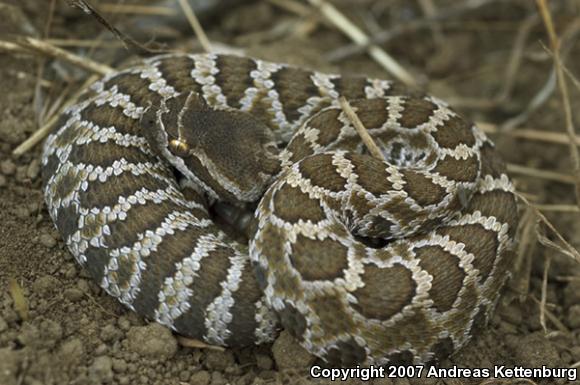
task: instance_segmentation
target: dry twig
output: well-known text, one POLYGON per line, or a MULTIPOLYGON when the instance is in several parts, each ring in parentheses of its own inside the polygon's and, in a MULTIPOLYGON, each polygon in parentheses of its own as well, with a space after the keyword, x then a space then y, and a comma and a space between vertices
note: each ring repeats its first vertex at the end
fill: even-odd
POLYGON ((564 174, 556 172, 549 170, 543 170, 509 163, 511 164, 507 164, 507 168, 508 172, 513 173, 524 175, 532 177, 554 181, 562 183, 571 184, 575 184, 575 179, 572 175, 564 174))
MULTIPOLYGON (((553 132, 540 130, 526 129, 518 129, 510 131, 501 131, 498 126, 494 124, 485 122, 476 122, 477 126, 487 133, 492 134, 498 134, 507 135, 515 138, 519 138, 536 141, 560 144, 569 144, 570 142, 568 135, 564 133, 553 132)), ((577 146, 580 145, 580 136, 575 136, 573 141, 577 146)))
POLYGON ((514 265, 514 271, 518 273, 510 283, 510 287, 520 296, 520 301, 523 302, 527 297, 529 292, 531 271, 532 267, 532 256, 537 246, 537 239, 535 231, 535 227, 536 220, 533 210, 528 206, 521 217, 517 231, 519 240, 517 248, 516 259, 514 265))
POLYGON ((210 42, 193 10, 189 4, 186 0, 178 0, 179 3, 186 17, 198 39, 201 45, 204 49, 208 53, 213 51, 210 42))
POLYGON ((130 37, 121 32, 103 16, 86 0, 67 0, 71 5, 79 8, 85 13, 90 15, 114 35, 117 39, 123 43, 126 49, 140 56, 145 56, 154 53, 158 53, 163 51, 153 50, 142 45, 130 37))
POLYGON ((66 108, 74 103, 87 86, 97 80, 98 76, 93 75, 84 83, 74 95, 72 95, 64 105, 47 120, 45 124, 38 129, 35 133, 13 150, 13 155, 17 157, 20 156, 28 151, 45 138, 51 131, 61 114, 66 108))
MULTIPOLYGON (((557 329, 563 333, 568 334, 570 333, 570 331, 547 307, 544 307, 544 312, 546 319, 550 321, 557 329)), ((531 295, 530 298, 539 305, 541 306, 541 301, 536 298, 535 296, 531 295)))
POLYGON ((276 6, 285 10, 296 14, 302 17, 311 17, 312 13, 310 9, 305 5, 297 1, 289 0, 268 0, 268 2, 276 6))
POLYGON ((430 20, 429 27, 433 35, 434 40, 438 46, 442 46, 445 44, 445 40, 442 28, 439 22, 435 18, 437 14, 436 7, 432 0, 419 0, 419 5, 421 6, 423 13, 427 16, 426 18, 430 20))
POLYGON ((580 208, 576 205, 558 204, 535 204, 534 206, 539 210, 546 212, 572 213, 576 213, 580 212, 580 208))
POLYGON ((352 107, 349 103, 344 97, 340 97, 339 100, 341 107, 351 121, 362 141, 365 145, 369 151, 372 156, 380 160, 384 160, 384 156, 372 138, 369 134, 366 128, 352 107))
POLYGON ((342 47, 329 53, 326 58, 330 61, 338 61, 359 53, 363 52, 373 45, 378 44, 383 44, 402 34, 430 26, 435 21, 439 21, 460 15, 464 13, 478 8, 490 3, 496 2, 499 0, 465 0, 449 7, 437 14, 432 18, 424 19, 402 23, 388 30, 383 31, 369 38, 367 42, 363 44, 357 43, 342 47))
POLYGON ((569 98, 566 80, 564 76, 560 54, 560 41, 555 31, 550 11, 545 0, 536 0, 550 40, 550 46, 553 53, 554 63, 558 82, 558 86, 564 109, 566 124, 566 130, 569 137, 570 147, 570 153, 574 169, 573 173, 575 180, 577 205, 580 205, 580 157, 575 141, 575 131, 572 119, 572 113, 569 98))
POLYGON ((47 56, 62 60, 89 71, 96 74, 103 75, 111 73, 113 69, 105 65, 91 60, 85 57, 78 56, 48 43, 44 41, 28 37, 24 37, 19 40, 20 46, 26 50, 35 51, 47 56))
MULTIPOLYGON (((365 46, 369 43, 370 39, 360 28, 355 25, 337 9, 331 4, 323 0, 308 0, 312 5, 318 8, 323 15, 338 29, 340 30, 358 45, 365 46)), ((366 49, 371 57, 388 72, 405 84, 409 86, 416 87, 417 83, 414 77, 380 47, 371 43, 366 49)))
POLYGON ((176 13, 174 9, 168 7, 160 6, 156 6, 133 4, 122 4, 107 3, 99 5, 99 9, 106 13, 123 14, 145 15, 164 16, 174 16, 176 13))
POLYGON ((547 333, 548 330, 546 326, 545 318, 546 308, 547 292, 547 288, 548 274, 551 260, 551 256, 547 256, 544 262, 544 266, 541 291, 540 310, 540 323, 545 333, 547 333))
POLYGON ((106 41, 91 39, 66 39, 50 38, 45 40, 46 43, 61 47, 72 47, 93 48, 97 47, 102 48, 108 48, 115 49, 119 47, 119 46, 123 46, 122 42, 116 41, 106 41))
POLYGON ((547 218, 533 205, 525 198, 522 194, 516 193, 516 196, 524 203, 531 208, 538 219, 541 222, 547 227, 558 240, 561 244, 561 246, 550 240, 543 234, 537 232, 539 241, 544 245, 549 247, 563 254, 568 256, 580 264, 580 253, 574 247, 570 245, 547 218))

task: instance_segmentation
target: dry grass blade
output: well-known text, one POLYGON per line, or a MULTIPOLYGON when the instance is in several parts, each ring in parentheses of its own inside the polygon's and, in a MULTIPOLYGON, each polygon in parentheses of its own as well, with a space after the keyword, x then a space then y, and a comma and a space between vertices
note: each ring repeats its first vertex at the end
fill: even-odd
POLYGON ((177 340, 179 344, 185 347, 194 348, 205 349, 223 352, 226 349, 223 347, 214 345, 210 345, 202 341, 195 339, 189 338, 182 336, 177 336, 177 340))
POLYGON ((14 149, 12 154, 17 157, 20 156, 28 151, 45 138, 51 131, 54 125, 57 121, 61 113, 69 106, 75 102, 80 94, 87 86, 99 78, 95 75, 90 77, 79 89, 74 95, 70 97, 66 103, 54 114, 31 136, 14 149))
MULTIPOLYGON (((322 14, 338 29, 350 38, 354 42, 358 45, 367 45, 371 39, 359 28, 355 25, 337 9, 331 4, 323 0, 308 0, 312 5, 319 9, 322 14)), ((417 83, 414 77, 380 47, 376 45, 369 45, 367 51, 372 58, 387 71, 399 80, 405 84, 412 87, 417 87, 417 83)))
MULTIPOLYGON (((546 306, 544 309, 546 319, 550 321, 559 331, 565 334, 569 334, 570 330, 550 311, 546 306)), ((541 305, 541 301, 536 298, 535 296, 531 295, 530 298, 539 305, 541 305)))
POLYGON ((115 49, 122 45, 122 42, 114 41, 105 41, 90 39, 92 40, 84 39, 61 39, 51 38, 46 40, 46 42, 53 45, 63 47, 74 47, 93 48, 97 47, 102 48, 108 48, 115 49))
POLYGON ((510 283, 510 287, 518 294, 521 302, 525 300, 529 292, 531 271, 532 267, 532 256, 537 246, 537 239, 535 231, 535 216, 531 208, 527 207, 521 218, 518 228, 518 235, 517 239, 519 239, 514 267, 514 271, 517 272, 514 278, 510 283))
POLYGON ((352 107, 344 97, 340 97, 339 100, 341 107, 348 117, 352 123, 360 137, 372 156, 380 160, 384 160, 384 156, 372 138, 369 134, 366 128, 352 107))
POLYGON ((545 319, 547 295, 547 287, 548 275, 551 259, 550 255, 545 259, 544 266, 542 284, 541 290, 540 311, 540 323, 545 333, 549 330, 547 329, 545 319))
POLYGON ((491 3, 497 2, 499 0, 464 0, 445 8, 439 13, 432 18, 424 19, 413 21, 406 21, 399 24, 388 30, 385 30, 373 36, 364 44, 357 43, 339 48, 326 55, 328 61, 336 61, 343 60, 353 55, 361 53, 368 49, 372 44, 383 44, 405 33, 412 32, 422 28, 429 27, 435 21, 439 21, 459 16, 467 12, 491 3))
MULTIPOLYGON (((529 207, 533 210, 535 214, 538 218, 553 234, 563 246, 558 245, 550 240, 545 245, 549 247, 554 247, 554 249, 570 257, 576 261, 576 262, 580 263, 580 252, 568 243, 547 218, 523 196, 516 192, 516 196, 529 207)), ((547 239, 544 235, 538 232, 538 237, 541 243, 547 239)))
POLYGON ((432 0, 419 0, 419 5, 421 6, 422 10, 427 19, 433 20, 429 24, 433 37, 438 46, 442 46, 445 44, 445 40, 442 28, 439 21, 434 19, 438 12, 437 13, 436 7, 432 0))
POLYGON ((91 5, 86 0, 67 0, 71 5, 80 8, 84 12, 90 15, 94 18, 124 44, 125 48, 133 52, 138 55, 143 56, 149 55, 153 53, 159 53, 160 51, 152 50, 140 44, 130 37, 121 32, 115 27, 91 5))
POLYGON ((168 7, 160 6, 155 6, 132 4, 100 4, 99 8, 102 12, 118 14, 122 13, 125 14, 144 15, 167 16, 174 16, 176 13, 174 9, 168 7))
POLYGON ((193 10, 187 0, 177 0, 199 41, 204 50, 209 53, 213 52, 210 42, 193 10))
MULTIPOLYGON (((544 84, 539 90, 531 99, 525 109, 518 114, 505 121, 502 125, 502 130, 507 132, 529 120, 533 113, 537 111, 541 106, 545 105, 557 88, 557 73, 555 68, 553 68, 544 84)), ((571 52, 574 46, 578 33, 580 33, 580 18, 567 26, 562 36, 562 41, 563 43, 559 51, 560 57, 560 62, 562 65, 566 58, 571 52)), ((553 56, 549 49, 540 42, 549 54, 553 56)))
POLYGON ((285 10, 296 14, 303 17, 311 17, 312 13, 310 9, 305 5, 297 1, 289 0, 268 0, 268 2, 276 6, 285 10))
POLYGON ((44 41, 28 37, 19 39, 19 44, 26 49, 35 51, 51 57, 65 61, 96 74, 103 75, 103 76, 112 72, 112 68, 100 63, 91 60, 85 57, 78 56, 67 51, 59 48, 44 41))
POLYGON ((560 47, 560 41, 556 33, 550 11, 545 0, 536 0, 538 6, 547 31, 550 39, 550 46, 553 52, 554 63, 558 82, 558 86, 564 109, 566 124, 566 130, 569 136, 570 148, 570 153, 574 169, 576 200, 580 207, 580 156, 577 148, 575 144, 575 131, 572 118, 572 113, 569 98, 567 84, 564 75, 559 51, 560 47))
POLYGON ((535 204, 534 206, 538 209, 542 211, 549 212, 557 212, 566 213, 564 212, 572 213, 576 213, 580 212, 580 208, 576 205, 556 204, 535 204))
POLYGON ((27 48, 13 42, 5 41, 0 41, 0 51, 2 51, 14 53, 20 53, 31 54, 34 52, 30 49, 27 49, 27 48))
MULTIPOLYGON (((507 135, 516 138, 559 144, 569 144, 570 142, 568 135, 563 133, 545 131, 541 130, 525 129, 518 129, 511 131, 504 131, 499 129, 497 125, 485 122, 476 122, 477 126, 487 133, 507 135)), ((574 142, 577 146, 580 145, 580 136, 574 136, 574 142)))
POLYGON ((527 18, 519 27, 508 63, 506 67, 506 72, 504 76, 503 86, 495 98, 497 102, 504 102, 509 96, 513 88, 518 70, 521 64, 526 43, 533 28, 538 21, 538 15, 534 14, 527 18))
POLYGON ((509 163, 511 164, 507 164, 507 168, 508 172, 537 178, 544 179, 567 184, 575 184, 575 179, 572 175, 564 174, 556 172, 549 170, 543 170, 509 163))
MULTIPOLYGON (((46 61, 44 57, 41 57, 37 59, 36 82, 34 93, 33 106, 37 121, 38 122, 42 119, 43 109, 43 101, 45 97, 44 91, 42 85, 42 80, 44 76, 44 73, 46 61)), ((55 8, 56 0, 51 0, 49 8, 48 17, 46 21, 42 38, 46 41, 50 35, 50 31, 53 20, 55 8)))
POLYGON ((8 290, 14 302, 14 308, 22 320, 26 321, 29 317, 29 310, 28 301, 26 297, 22 288, 15 278, 10 278, 8 281, 8 290))

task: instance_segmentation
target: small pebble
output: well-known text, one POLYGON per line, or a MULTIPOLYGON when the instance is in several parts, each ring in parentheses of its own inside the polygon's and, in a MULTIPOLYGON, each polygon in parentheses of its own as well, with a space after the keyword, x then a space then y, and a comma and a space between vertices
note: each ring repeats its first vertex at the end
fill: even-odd
POLYGON ((121 316, 117 321, 117 323, 120 329, 124 331, 128 331, 131 327, 131 324, 128 318, 121 316))
POLYGON ((101 331, 100 336, 101 340, 108 343, 117 341, 123 337, 123 333, 117 328, 113 325, 111 324, 107 324, 101 331))
POLYGON ((75 278, 77 275, 77 270, 75 266, 71 264, 68 269, 64 272, 64 276, 65 278, 70 280, 75 278))
POLYGON ((208 350, 206 353, 205 365, 208 369, 213 370, 223 371, 227 368, 233 366, 235 362, 232 352, 228 351, 224 351, 208 350))
POLYGON ((21 377, 22 371, 22 367, 26 361, 24 361, 25 358, 21 351, 15 351, 10 348, 2 348, 0 351, 0 383, 5 384, 17 384, 17 378, 21 377))
POLYGON ((95 348, 94 353, 97 356, 101 356, 105 355, 108 351, 108 346, 105 344, 100 344, 95 348))
POLYGON ((16 166, 12 161, 11 159, 7 159, 1 162, 0 163, 0 172, 5 175, 14 175, 16 171, 16 166))
POLYGON ((179 377, 180 381, 184 382, 188 381, 191 376, 191 373, 189 371, 185 370, 181 371, 180 370, 179 377))
POLYGON ((580 360, 580 346, 575 346, 570 349, 570 352, 572 356, 574 362, 579 362, 580 360))
POLYGON ((568 315, 566 319, 566 321, 568 325, 571 329, 580 329, 580 305, 572 305, 568 310, 568 315))
POLYGON ((40 277, 35 280, 32 286, 33 290, 41 296, 47 298, 58 289, 62 286, 60 281, 56 278, 49 275, 45 275, 40 277))
POLYGON ((39 240, 40 244, 49 249, 51 249, 55 247, 57 243, 56 239, 52 236, 50 234, 44 233, 40 235, 39 240))
POLYGON ((278 368, 281 370, 293 368, 302 368, 310 366, 316 358, 298 344, 298 343, 287 331, 283 331, 273 344, 272 349, 273 356, 278 368))
POLYGON ((128 365, 125 360, 119 359, 113 359, 112 363, 112 367, 115 372, 120 373, 124 373, 127 371, 128 367, 128 365))
POLYGON ((227 380, 221 372, 215 371, 211 373, 211 384, 214 385, 224 385, 228 384, 228 381, 227 380))
POLYGON ((64 292, 64 297, 72 302, 77 302, 81 301, 84 297, 84 293, 80 290, 76 288, 66 288, 64 292))
POLYGON ((28 166, 27 168, 26 175, 29 179, 34 180, 37 178, 40 172, 40 159, 36 158, 32 160, 32 161, 28 166))
POLYGON ((44 319, 40 324, 40 332, 45 343, 45 346, 51 348, 57 345, 57 344, 63 337, 63 330, 62 326, 59 322, 48 319, 44 319))
POLYGON ((503 307, 501 310, 501 315, 503 319, 513 325, 520 325, 522 322, 522 314, 520 309, 517 305, 511 304, 513 305, 503 307))
POLYGON ((44 348, 53 348, 62 339, 63 333, 62 326, 56 322, 48 319, 44 319, 39 323, 25 323, 21 329, 18 339, 22 344, 28 346, 39 349, 44 348))
POLYGON ((555 346, 546 338, 543 332, 536 332, 525 335, 514 336, 508 335, 505 336, 505 343, 508 349, 512 354, 514 360, 523 366, 528 367, 542 367, 542 365, 557 367, 559 364, 560 358, 555 346))
POLYGON ((13 212, 16 217, 20 219, 25 219, 29 217, 30 215, 28 208, 22 206, 18 206, 13 208, 13 212))
POLYGON ((19 166, 16 168, 16 172, 15 177, 17 181, 22 182, 26 181, 28 179, 27 176, 27 166, 23 165, 24 166, 19 166))
POLYGON ((575 305, 580 303, 580 280, 571 280, 566 286, 563 292, 564 305, 567 306, 575 305))
POLYGON ((7 180, 5 176, 1 174, 0 175, 0 188, 5 187, 7 183, 7 180))
POLYGON ((210 383, 211 377, 210 373, 207 371, 203 370, 193 374, 188 382, 192 385, 207 385, 210 383))
POLYGON ((259 369, 264 370, 271 370, 273 366, 273 362, 271 358, 269 356, 262 354, 257 354, 255 358, 256 358, 256 364, 259 369))
POLYGON ((8 329, 8 325, 4 318, 1 315, 0 318, 0 333, 7 330, 8 329))
POLYGON ((63 361, 67 362, 71 364, 78 364, 82 359, 84 355, 84 347, 82 341, 78 338, 74 338, 67 341, 62 344, 60 348, 60 355, 63 361))
POLYGON ((78 280, 76 285, 78 289, 82 291, 84 293, 90 293, 90 289, 91 291, 89 284, 86 280, 82 279, 78 280))
POLYGON ((131 351, 135 352, 144 357, 162 360, 166 360, 174 356, 178 348, 176 339, 168 328, 156 323, 153 323, 148 325, 140 327, 132 327, 127 333, 128 344, 131 351))
POLYGON ((113 379, 112 359, 107 356, 100 356, 95 359, 93 363, 89 368, 89 377, 96 383, 112 383, 113 379))

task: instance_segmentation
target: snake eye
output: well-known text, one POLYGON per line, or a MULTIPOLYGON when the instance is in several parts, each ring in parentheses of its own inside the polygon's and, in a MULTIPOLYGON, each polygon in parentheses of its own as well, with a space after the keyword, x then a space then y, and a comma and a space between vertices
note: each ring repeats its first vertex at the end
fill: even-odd
POLYGON ((178 156, 183 157, 187 156, 189 154, 190 148, 188 144, 184 141, 180 139, 173 139, 169 141, 169 150, 174 154, 178 156))

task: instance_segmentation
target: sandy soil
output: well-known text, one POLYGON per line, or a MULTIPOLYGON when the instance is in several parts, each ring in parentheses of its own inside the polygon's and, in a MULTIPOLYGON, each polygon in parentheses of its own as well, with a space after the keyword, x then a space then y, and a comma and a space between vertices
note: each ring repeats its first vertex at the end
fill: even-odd
MULTIPOLYGON (((312 382, 307 370, 316 360, 284 333, 271 345, 222 352, 182 347, 166 328, 146 323, 103 293, 73 261, 47 215, 40 187, 40 145, 18 158, 11 155, 14 148, 38 129, 39 113, 34 101, 55 101, 66 89, 64 79, 80 82, 87 74, 69 65, 48 59, 44 61, 43 82, 38 89, 39 56, 0 54, 0 384, 215 384, 304 384, 312 382), (36 100, 35 89, 42 97, 36 100)), ((416 28, 382 45, 412 72, 425 78, 428 91, 447 100, 473 120, 502 124, 525 109, 548 77, 553 63, 538 41, 547 41, 542 23, 534 22, 522 46, 520 68, 508 80, 514 82, 502 103, 491 103, 506 84, 505 72, 521 25, 535 10, 531 1, 511 0, 441 21, 441 36, 426 28, 416 28)), ((462 350, 439 366, 488 367, 495 365, 566 368, 580 363, 580 266, 569 257, 536 242, 535 218, 522 206, 521 245, 518 267, 490 326, 462 350), (542 278, 546 261, 550 260, 546 291, 546 331, 541 327, 539 300, 542 296, 542 278)), ((326 55, 349 41, 331 26, 284 10, 264 0, 226 9, 203 21, 211 40, 244 49, 248 55, 330 71, 365 73, 370 76, 389 77, 370 57, 361 53, 331 64, 326 55)), ((511 164, 566 174, 572 169, 567 145, 519 139, 503 134, 492 136, 506 159, 511 164)), ((334 2, 355 21, 372 32, 373 28, 387 28, 424 17, 413 1, 361 1, 358 6, 343 0, 334 2)), ((0 40, 44 30, 51 2, 11 0, 0 4, 0 40)), ((513 172, 518 190, 538 204, 574 205, 574 187, 567 181, 513 172)), ((49 36, 56 38, 92 39, 102 29, 92 19, 58 1, 49 36)), ((520 126, 552 132, 564 132, 565 124, 561 99, 557 91, 520 126)), ((547 217, 573 246, 580 246, 580 222, 577 212, 567 208, 564 212, 545 211, 547 217)), ((554 15, 559 33, 566 33, 580 10, 577 3, 562 1, 554 15)), ((403 378, 373 380, 375 384, 455 384, 471 382, 464 379, 428 379, 403 378)), ((107 49, 95 51, 71 47, 74 52, 108 63, 124 54, 107 49)), ((168 41, 170 47, 189 50, 196 45, 187 30, 179 38, 168 41)), ((572 73, 579 77, 580 46, 572 46, 567 61, 572 73)), ((571 85, 572 111, 580 111, 579 89, 571 85)), ((565 379, 534 379, 537 384, 568 383, 565 379)), ((436 1, 441 12, 454 1, 436 1)), ((128 17, 111 17, 121 27, 128 17)))

